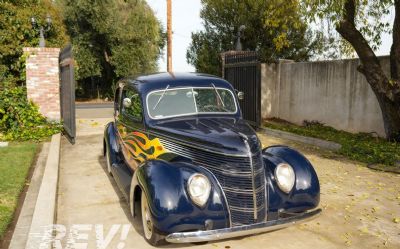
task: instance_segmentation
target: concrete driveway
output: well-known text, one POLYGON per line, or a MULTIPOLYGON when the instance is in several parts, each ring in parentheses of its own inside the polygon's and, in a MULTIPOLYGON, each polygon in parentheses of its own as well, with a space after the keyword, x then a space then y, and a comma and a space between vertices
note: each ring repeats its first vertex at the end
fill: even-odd
MULTIPOLYGON (((195 248, 286 248, 400 248, 400 175, 372 171, 356 163, 336 158, 329 152, 283 140, 260 135, 264 147, 276 144, 287 144, 302 151, 315 167, 321 182, 321 201, 320 205, 323 209, 322 215, 313 221, 273 232, 201 245, 185 244, 170 244, 163 247, 172 248, 190 247, 195 248)), ((62 142, 62 146, 58 196, 57 223, 59 224, 57 238, 61 243, 55 246, 60 248, 150 248, 141 235, 141 231, 136 231, 131 225, 128 207, 116 186, 114 180, 106 172, 106 166, 102 153, 102 135, 104 124, 110 119, 77 119, 78 135, 75 146, 70 145, 65 138, 62 142)))

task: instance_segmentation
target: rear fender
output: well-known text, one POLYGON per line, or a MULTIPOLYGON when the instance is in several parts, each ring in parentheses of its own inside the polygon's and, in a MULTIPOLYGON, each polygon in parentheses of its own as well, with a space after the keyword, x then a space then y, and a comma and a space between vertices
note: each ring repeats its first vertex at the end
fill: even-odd
POLYGON ((295 150, 285 146, 273 146, 265 148, 262 152, 265 168, 268 187, 268 220, 279 218, 279 211, 294 212, 303 212, 314 208, 318 206, 320 198, 320 187, 317 175, 312 165, 302 154, 295 150), (281 163, 287 163, 291 165, 296 175, 295 184, 292 190, 287 194, 280 190, 275 179, 275 167, 281 163))
MULTIPOLYGON (((223 228, 229 227, 229 212, 224 197, 223 193, 215 177, 207 170, 201 167, 185 162, 175 162, 173 163, 160 160, 150 160, 141 166, 135 173, 132 180, 131 189, 131 200, 140 200, 136 195, 140 192, 146 195, 152 215, 153 224, 158 231, 167 234, 182 231, 192 231, 223 228), (187 192, 187 182, 190 176, 195 173, 201 173, 208 177, 212 186, 210 196, 208 201, 204 207, 199 207, 192 202, 187 192)), ((135 218, 136 211, 135 209, 140 206, 134 203, 131 203, 132 211, 135 218)))

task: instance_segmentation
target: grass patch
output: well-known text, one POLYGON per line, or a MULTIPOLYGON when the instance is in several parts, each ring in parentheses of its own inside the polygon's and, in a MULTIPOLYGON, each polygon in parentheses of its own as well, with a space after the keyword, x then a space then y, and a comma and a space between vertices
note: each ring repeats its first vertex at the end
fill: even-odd
POLYGON ((303 126, 294 125, 285 121, 275 119, 266 121, 264 125, 269 128, 285 131, 305 136, 317 138, 334 142, 335 142, 343 146, 337 153, 351 159, 370 164, 380 164, 393 166, 400 162, 400 143, 389 142, 384 139, 376 137, 369 133, 359 133, 355 134, 335 129, 316 122, 304 122, 303 126))
POLYGON ((19 143, 10 143, 9 147, 0 148, 0 239, 2 238, 13 218, 14 212, 17 206, 19 196, 26 183, 26 179, 38 146, 38 144, 33 142, 21 142, 19 143))

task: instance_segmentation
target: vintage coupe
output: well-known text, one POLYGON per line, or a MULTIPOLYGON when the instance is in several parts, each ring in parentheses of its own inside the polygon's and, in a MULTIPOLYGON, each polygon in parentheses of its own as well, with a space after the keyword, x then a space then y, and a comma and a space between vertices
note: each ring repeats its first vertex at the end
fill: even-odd
POLYGON ((142 225, 144 237, 150 244, 155 245, 164 240, 172 243, 203 242, 259 233, 279 229, 297 222, 308 220, 321 212, 317 207, 319 203, 320 189, 318 178, 310 162, 300 153, 286 146, 272 146, 263 149, 255 132, 242 118, 238 96, 242 97, 243 93, 237 94, 229 82, 220 78, 202 74, 173 74, 163 73, 121 80, 116 90, 114 120, 106 126, 104 136, 104 152, 108 168, 129 204, 134 224, 142 225))

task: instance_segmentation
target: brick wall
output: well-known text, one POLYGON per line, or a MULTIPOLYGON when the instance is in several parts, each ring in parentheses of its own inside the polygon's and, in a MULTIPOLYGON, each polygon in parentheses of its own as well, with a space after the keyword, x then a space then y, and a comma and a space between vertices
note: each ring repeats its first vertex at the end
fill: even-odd
POLYGON ((60 48, 36 48, 24 48, 25 55, 27 53, 26 68, 26 83, 28 99, 29 99, 39 106, 40 111, 43 115, 52 120, 60 120, 60 97, 59 88, 60 84, 59 77, 59 56, 60 48))

